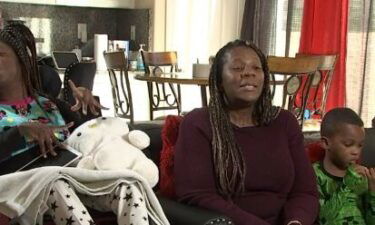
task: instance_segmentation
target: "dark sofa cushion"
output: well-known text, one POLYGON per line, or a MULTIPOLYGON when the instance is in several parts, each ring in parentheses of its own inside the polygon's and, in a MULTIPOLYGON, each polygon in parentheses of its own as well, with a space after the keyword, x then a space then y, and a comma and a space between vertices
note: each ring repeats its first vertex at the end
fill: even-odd
POLYGON ((362 151, 361 164, 367 167, 375 167, 375 128, 366 128, 365 130, 366 132, 366 136, 364 146, 362 151))

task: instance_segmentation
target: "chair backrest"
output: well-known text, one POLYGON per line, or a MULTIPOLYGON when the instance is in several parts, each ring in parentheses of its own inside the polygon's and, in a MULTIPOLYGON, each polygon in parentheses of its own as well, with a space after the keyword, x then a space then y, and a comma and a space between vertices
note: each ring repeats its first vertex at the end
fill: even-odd
POLYGON ((130 119, 130 123, 134 123, 134 112, 132 98, 132 94, 129 80, 128 71, 128 59, 127 59, 124 51, 118 51, 114 52, 105 52, 103 53, 109 75, 110 80, 111 84, 112 93, 115 115, 122 118, 130 119), (118 72, 119 76, 116 76, 116 72, 118 72))
POLYGON ((310 98, 307 104, 308 109, 312 109, 314 114, 323 117, 325 113, 325 109, 327 98, 331 83, 333 74, 335 67, 337 55, 321 55, 305 54, 297 53, 296 56, 297 58, 306 57, 318 57, 319 61, 318 69, 315 75, 313 84, 312 85, 313 88, 310 92, 310 98))
POLYGON ((65 69, 64 82, 64 90, 63 92, 64 96, 63 96, 65 101, 69 102, 71 104, 75 104, 75 100, 73 96, 72 91, 68 83, 68 80, 70 80, 78 87, 84 87, 90 90, 91 92, 93 89, 94 79, 96 72, 96 63, 84 63, 80 62, 82 63, 76 63, 70 64, 66 70, 65 69))
MULTIPOLYGON (((177 57, 177 52, 173 51, 163 52, 154 52, 142 51, 142 57, 146 73, 157 72, 157 70, 161 69, 161 67, 170 67, 170 72, 174 72, 173 71, 177 72, 178 68, 177 57)), ((163 71, 166 72, 168 71, 163 71)))
MULTIPOLYGON (((181 96, 180 85, 174 85, 170 83, 167 85, 163 83, 147 82, 148 87, 150 106, 149 104, 150 116, 150 120, 154 119, 154 111, 177 110, 179 115, 181 111, 181 96)), ((178 72, 177 57, 177 52, 173 51, 165 52, 151 52, 143 51, 141 52, 146 74, 147 73, 156 75, 160 73, 169 72, 178 72), (163 68, 169 68, 169 71, 161 69, 163 68)))
POLYGON ((57 98, 61 90, 62 84, 62 82, 57 71, 52 67, 48 65, 44 64, 45 65, 38 65, 39 73, 41 78, 42 88, 44 93, 49 95, 55 98, 57 98))
POLYGON ((319 60, 314 57, 297 58, 287 57, 268 56, 267 59, 268 64, 270 72, 284 75, 292 75, 296 74, 296 75, 300 74, 316 72, 317 68, 319 64, 319 60))
POLYGON ((128 61, 127 59, 124 51, 118 51, 114 52, 105 52, 103 53, 108 71, 109 69, 116 70, 127 70, 128 68, 128 61))
POLYGON ((276 85, 283 85, 283 98, 282 107, 287 109, 295 115, 299 121, 302 127, 304 119, 304 114, 309 94, 309 91, 314 79, 314 75, 317 70, 319 63, 319 59, 315 57, 292 58, 288 57, 284 57, 268 56, 268 64, 271 78, 272 88, 272 94, 274 95, 276 89, 276 85), (280 81, 276 80, 275 76, 282 76, 284 80, 280 81))

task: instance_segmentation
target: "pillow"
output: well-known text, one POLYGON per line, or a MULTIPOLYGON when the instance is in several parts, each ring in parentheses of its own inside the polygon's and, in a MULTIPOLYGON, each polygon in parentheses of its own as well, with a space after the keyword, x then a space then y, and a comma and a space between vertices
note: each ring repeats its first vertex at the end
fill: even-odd
POLYGON ((315 163, 315 162, 323 160, 325 155, 325 150, 321 145, 319 141, 314 142, 310 143, 305 146, 307 153, 307 154, 309 158, 311 163, 315 163))
POLYGON ((179 126, 183 118, 184 117, 180 116, 168 115, 165 120, 165 123, 162 129, 161 135, 162 141, 162 148, 159 167, 160 171, 160 194, 166 197, 171 198, 176 198, 175 190, 173 168, 174 170, 174 150, 178 135, 179 126))

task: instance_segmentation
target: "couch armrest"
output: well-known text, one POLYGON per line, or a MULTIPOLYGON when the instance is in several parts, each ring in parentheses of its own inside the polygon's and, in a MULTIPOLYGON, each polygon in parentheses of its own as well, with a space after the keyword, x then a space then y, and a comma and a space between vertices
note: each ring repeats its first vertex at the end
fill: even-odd
POLYGON ((233 221, 229 218, 220 213, 199 207, 186 205, 159 195, 157 195, 159 201, 170 224, 177 225, 234 225, 233 221))

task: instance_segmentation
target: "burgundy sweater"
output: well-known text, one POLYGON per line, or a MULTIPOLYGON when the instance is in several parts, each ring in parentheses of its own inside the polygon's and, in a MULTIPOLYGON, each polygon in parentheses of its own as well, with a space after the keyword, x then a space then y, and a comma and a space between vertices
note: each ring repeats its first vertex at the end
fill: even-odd
POLYGON ((236 225, 283 225, 293 220, 298 220, 304 225, 312 225, 318 213, 318 197, 316 179, 303 147, 303 136, 300 128, 294 116, 283 109, 275 120, 265 127, 246 127, 240 128, 233 125, 234 133, 237 142, 242 150, 246 165, 245 191, 241 196, 228 200, 219 195, 216 186, 213 166, 211 145, 212 135, 207 108, 196 109, 185 116, 180 128, 175 151, 174 167, 176 191, 179 200, 192 205, 196 205, 220 212, 232 218, 236 225))

